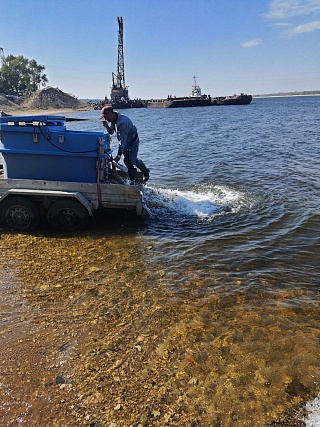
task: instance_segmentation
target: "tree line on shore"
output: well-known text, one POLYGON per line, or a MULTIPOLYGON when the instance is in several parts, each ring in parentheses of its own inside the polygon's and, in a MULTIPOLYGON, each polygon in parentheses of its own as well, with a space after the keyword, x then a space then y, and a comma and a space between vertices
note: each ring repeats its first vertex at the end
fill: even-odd
POLYGON ((32 94, 42 86, 45 86, 48 82, 47 75, 44 73, 45 67, 39 64, 34 59, 30 60, 21 55, 19 56, 9 55, 1 59, 0 78, 0 93, 7 95, 28 96, 32 94))

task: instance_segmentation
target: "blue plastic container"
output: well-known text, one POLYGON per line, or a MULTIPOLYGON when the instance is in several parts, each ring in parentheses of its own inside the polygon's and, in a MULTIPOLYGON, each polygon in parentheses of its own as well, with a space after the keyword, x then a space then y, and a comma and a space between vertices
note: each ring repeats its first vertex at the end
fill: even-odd
POLYGON ((109 141, 103 132, 71 131, 67 130, 65 124, 65 117, 57 116, 22 116, 18 117, 0 117, 0 151, 4 159, 4 178, 64 181, 93 183, 103 179, 103 171, 106 159, 105 151, 110 149, 109 141))

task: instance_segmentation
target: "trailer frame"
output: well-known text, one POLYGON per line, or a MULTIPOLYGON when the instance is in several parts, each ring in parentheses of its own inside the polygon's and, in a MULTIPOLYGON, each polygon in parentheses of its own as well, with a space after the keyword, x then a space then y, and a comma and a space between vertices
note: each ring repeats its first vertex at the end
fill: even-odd
POLYGON ((143 216, 145 212, 143 200, 143 184, 132 185, 126 184, 114 184, 101 182, 95 183, 71 182, 40 180, 0 178, 0 221, 2 225, 20 231, 30 230, 37 227, 41 213, 45 213, 49 224, 62 231, 73 231, 86 225, 90 218, 94 220, 96 211, 106 209, 119 209, 135 211, 137 216, 143 216), (60 222, 56 219, 60 215, 60 222))

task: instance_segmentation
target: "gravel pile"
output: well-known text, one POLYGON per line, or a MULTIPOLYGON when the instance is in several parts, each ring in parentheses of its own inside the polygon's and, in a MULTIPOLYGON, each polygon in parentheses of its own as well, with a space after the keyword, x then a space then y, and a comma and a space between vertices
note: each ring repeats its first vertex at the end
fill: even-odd
POLYGON ((9 100, 4 96, 1 96, 0 94, 0 115, 1 117, 1 112, 12 111, 18 110, 19 108, 19 106, 13 102, 9 100))
POLYGON ((21 106, 27 109, 60 109, 66 108, 77 109, 86 107, 86 104, 80 101, 74 97, 68 94, 63 92, 57 88, 47 87, 32 94, 21 106))
POLYGON ((50 110, 58 110, 62 109, 67 110, 71 109, 74 110, 87 110, 91 108, 86 103, 80 101, 75 97, 61 91, 59 88, 47 87, 33 93, 28 99, 23 102, 16 103, 8 99, 4 96, 0 96, 0 116, 7 114, 11 115, 17 111, 50 110))

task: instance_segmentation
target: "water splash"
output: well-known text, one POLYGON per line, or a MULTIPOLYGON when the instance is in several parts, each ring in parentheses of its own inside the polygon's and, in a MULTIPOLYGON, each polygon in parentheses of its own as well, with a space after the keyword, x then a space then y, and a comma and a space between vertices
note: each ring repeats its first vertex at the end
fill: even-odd
POLYGON ((304 420, 306 427, 316 427, 320 425, 320 394, 312 401, 307 403, 306 405, 306 409, 308 413, 308 414, 304 420))
POLYGON ((144 199, 147 210, 151 218, 156 218, 162 215, 166 216, 170 215, 187 217, 210 222, 216 217, 221 215, 239 212, 243 207, 247 207, 252 204, 251 200, 245 193, 222 186, 213 186, 206 188, 196 188, 188 190, 161 188, 156 188, 146 187, 145 192, 144 199))

